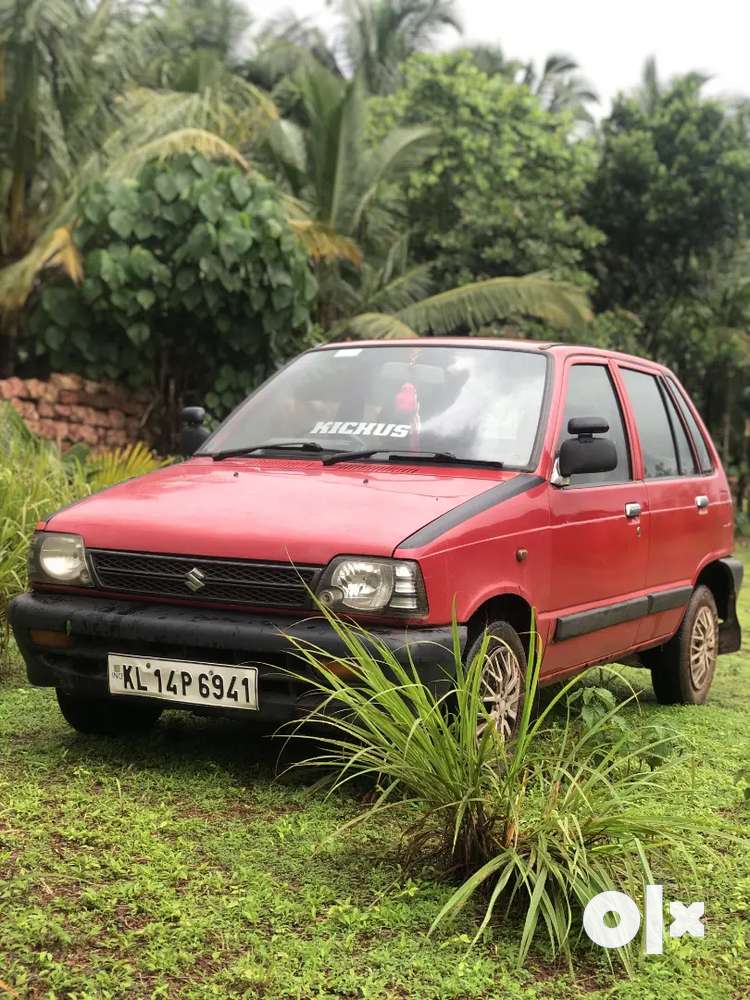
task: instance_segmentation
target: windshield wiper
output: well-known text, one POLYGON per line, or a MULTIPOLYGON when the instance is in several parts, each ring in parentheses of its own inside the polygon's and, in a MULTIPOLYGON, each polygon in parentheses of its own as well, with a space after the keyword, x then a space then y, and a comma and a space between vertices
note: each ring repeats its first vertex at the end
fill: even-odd
POLYGON ((249 455, 257 451, 268 450, 283 450, 288 449, 302 451, 322 452, 328 450, 316 442, 310 441, 291 441, 253 445, 206 454, 206 457, 212 457, 215 462, 227 458, 249 455))
POLYGON ((386 447, 359 451, 345 451, 337 452, 322 459, 322 464, 329 465, 364 458, 368 458, 378 454, 385 454, 390 461, 394 457, 407 458, 411 460, 428 462, 433 461, 440 463, 472 465, 503 469, 503 463, 498 461, 484 460, 457 457, 453 452, 395 450, 386 447))

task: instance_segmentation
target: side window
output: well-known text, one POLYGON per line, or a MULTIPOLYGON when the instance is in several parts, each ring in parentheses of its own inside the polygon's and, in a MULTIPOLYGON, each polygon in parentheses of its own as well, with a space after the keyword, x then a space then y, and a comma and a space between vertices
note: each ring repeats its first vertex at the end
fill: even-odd
POLYGON ((607 366, 592 364, 577 364, 569 369, 565 409, 557 447, 569 437, 567 429, 569 420, 576 417, 594 416, 606 419, 609 425, 608 437, 616 447, 618 458, 617 468, 610 472, 574 475, 570 483, 575 486, 625 482, 631 479, 629 452, 621 410, 607 366))
POLYGON ((684 418, 697 450, 701 472, 712 472, 713 464, 703 436, 693 415, 686 403, 682 393, 672 378, 669 377, 668 381, 679 408, 684 418))
POLYGON ((674 404, 662 381, 661 387, 677 451, 680 473, 684 475, 695 475, 698 471, 694 456, 684 427, 674 404))
POLYGON ((639 435, 643 457, 645 479, 678 476, 679 470, 675 442, 660 388, 657 379, 652 375, 630 369, 620 369, 629 396, 639 435))

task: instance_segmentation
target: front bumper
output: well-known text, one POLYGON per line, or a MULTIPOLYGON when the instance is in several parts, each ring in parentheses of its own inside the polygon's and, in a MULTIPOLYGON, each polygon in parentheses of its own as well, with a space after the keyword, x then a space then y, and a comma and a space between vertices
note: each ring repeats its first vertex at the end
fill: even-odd
MULTIPOLYGON (((278 721, 301 717, 314 707, 319 696, 302 682, 290 677, 284 669, 307 672, 289 637, 313 644, 332 656, 346 656, 344 644, 323 617, 290 618, 171 605, 129 602, 97 597, 31 592, 17 597, 10 606, 10 622, 27 667, 28 680, 34 685, 51 686, 86 697, 108 696, 107 657, 109 652, 259 667, 259 712, 249 712, 209 706, 182 705, 177 701, 158 701, 164 707, 186 708, 193 712, 278 721), (68 633, 73 645, 64 649, 41 647, 31 642, 31 629, 68 633)), ((437 692, 446 687, 455 673, 451 627, 368 627, 368 631, 386 645, 404 665, 411 658, 422 681, 437 692)), ((457 626, 462 650, 466 642, 466 627, 457 626)))

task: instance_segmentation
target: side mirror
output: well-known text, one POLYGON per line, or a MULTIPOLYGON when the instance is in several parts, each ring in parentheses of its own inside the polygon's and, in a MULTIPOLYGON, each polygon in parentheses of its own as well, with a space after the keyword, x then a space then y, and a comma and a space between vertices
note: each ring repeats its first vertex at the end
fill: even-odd
POLYGON ((608 433, 609 428, 608 421, 599 417, 581 417, 571 419, 568 424, 568 433, 578 435, 562 442, 557 462, 559 474, 564 480, 575 474, 605 472, 615 470, 618 461, 616 449, 610 439, 594 438, 594 434, 608 433))
POLYGON ((184 457, 192 456, 209 436, 211 432, 202 425, 206 414, 204 408, 199 406, 189 406, 182 409, 181 414, 182 425, 179 442, 179 453, 184 457))

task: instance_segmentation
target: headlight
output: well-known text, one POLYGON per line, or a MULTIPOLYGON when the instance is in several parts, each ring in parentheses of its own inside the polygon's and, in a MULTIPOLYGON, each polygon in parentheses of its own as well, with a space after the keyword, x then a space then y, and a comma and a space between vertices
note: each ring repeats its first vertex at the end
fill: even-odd
POLYGON ((49 532, 37 532, 33 537, 29 553, 29 579, 33 582, 60 583, 81 586, 92 586, 92 580, 87 563, 83 539, 78 535, 49 532))
POLYGON ((317 590, 319 599, 333 610, 347 609, 367 612, 389 610, 399 613, 425 614, 427 610, 427 604, 424 585, 420 569, 416 562, 362 557, 338 557, 331 562, 324 572, 317 590))

